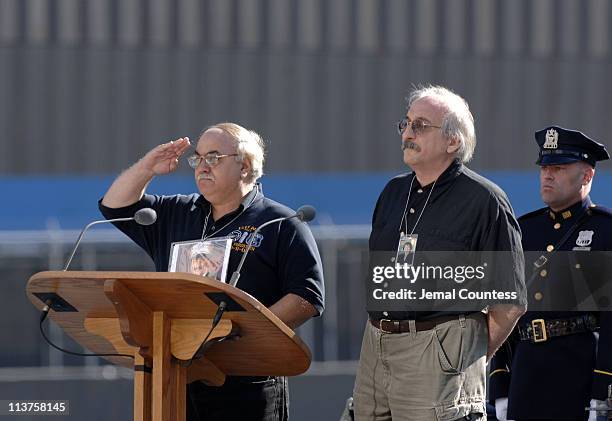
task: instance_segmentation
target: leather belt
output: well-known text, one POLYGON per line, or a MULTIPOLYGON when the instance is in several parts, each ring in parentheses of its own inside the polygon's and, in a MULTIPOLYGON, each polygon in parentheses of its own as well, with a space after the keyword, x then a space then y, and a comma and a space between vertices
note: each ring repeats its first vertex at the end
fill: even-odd
POLYGON ((549 338, 594 331, 598 329, 598 325, 597 318, 592 314, 573 317, 547 320, 541 319, 534 319, 527 323, 522 324, 517 327, 521 341, 529 341, 535 343, 546 342, 549 338))
MULTIPOLYGON (((370 323, 375 327, 384 332, 392 334, 410 332, 410 320, 391 320, 387 319, 375 320, 369 319, 370 323)), ((415 324, 416 332, 430 330, 443 323, 454 320, 459 320, 460 315, 449 315, 447 316, 442 316, 426 320, 415 320, 415 324)), ((483 320, 483 312, 477 312, 475 313, 471 313, 464 316, 466 319, 483 320)))

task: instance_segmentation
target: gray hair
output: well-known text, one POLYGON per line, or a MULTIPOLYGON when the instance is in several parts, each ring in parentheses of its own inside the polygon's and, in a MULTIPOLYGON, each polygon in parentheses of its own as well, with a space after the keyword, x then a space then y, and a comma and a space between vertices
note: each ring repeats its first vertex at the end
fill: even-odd
POLYGON ((410 94, 407 100, 408 104, 408 108, 416 101, 425 98, 433 98, 441 102, 446 110, 441 126, 441 130, 444 136, 448 138, 454 138, 459 140, 460 146, 456 153, 456 157, 463 163, 469 162, 473 155, 476 144, 476 140, 474 124, 474 120, 466 100, 452 91, 442 86, 428 85, 428 86, 416 88, 410 94))
POLYGON ((263 176, 263 168, 265 157, 265 144, 263 138, 256 132, 245 128, 237 124, 229 122, 222 122, 209 127, 205 130, 214 129, 219 129, 228 135, 236 144, 238 157, 237 155, 236 159, 241 162, 246 159, 251 165, 251 171, 246 180, 249 183, 254 183, 263 176))

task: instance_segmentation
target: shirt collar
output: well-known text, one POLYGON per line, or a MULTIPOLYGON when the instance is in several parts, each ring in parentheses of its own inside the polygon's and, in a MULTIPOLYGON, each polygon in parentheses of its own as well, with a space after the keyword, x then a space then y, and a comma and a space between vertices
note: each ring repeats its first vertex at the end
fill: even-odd
POLYGON ((576 203, 565 209, 556 212, 549 208, 548 213, 549 217, 553 220, 561 221, 568 220, 580 215, 589 208, 593 206, 592 202, 589 196, 582 200, 576 203))
MULTIPOLYGON (((451 163, 438 178, 435 182, 436 190, 440 187, 450 183, 456 179, 462 172, 464 167, 462 163, 460 163, 458 159, 454 159, 451 163)), ((415 179, 413 185, 413 190, 418 189, 427 190, 433 186, 433 182, 426 185, 422 186, 416 178, 416 174, 413 172, 415 179)))

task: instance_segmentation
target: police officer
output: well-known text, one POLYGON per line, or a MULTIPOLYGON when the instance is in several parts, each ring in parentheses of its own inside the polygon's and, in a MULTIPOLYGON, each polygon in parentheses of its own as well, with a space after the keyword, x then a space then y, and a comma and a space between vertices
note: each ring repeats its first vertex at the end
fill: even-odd
POLYGON ((589 194, 595 173, 596 161, 610 159, 606 147, 578 131, 551 126, 534 133, 541 152, 536 163, 540 166, 540 191, 542 199, 548 206, 522 216, 519 221, 523 236, 522 242, 526 255, 526 275, 529 299, 529 311, 519 321, 510 338, 491 361, 489 401, 495 402, 497 417, 501 420, 572 420, 595 419, 595 412, 587 413, 584 407, 602 404, 607 396, 608 385, 612 383, 612 323, 610 297, 605 296, 610 288, 610 272, 605 270, 606 259, 595 251, 612 250, 612 210, 591 203, 589 194))

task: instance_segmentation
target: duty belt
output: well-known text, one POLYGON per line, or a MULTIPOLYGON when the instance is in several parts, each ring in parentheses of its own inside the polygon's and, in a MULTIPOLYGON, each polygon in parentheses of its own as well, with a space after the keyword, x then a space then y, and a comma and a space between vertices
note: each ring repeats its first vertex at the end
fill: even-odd
POLYGON ((573 317, 547 320, 543 319, 536 319, 518 326, 518 332, 522 341, 530 341, 534 343, 546 342, 550 338, 598 330, 597 319, 592 313, 587 315, 573 317))

